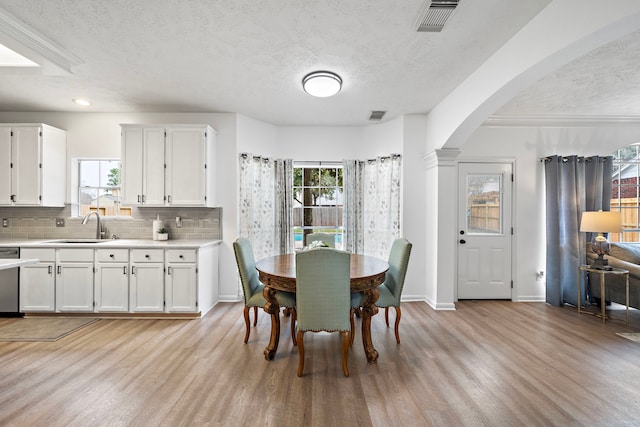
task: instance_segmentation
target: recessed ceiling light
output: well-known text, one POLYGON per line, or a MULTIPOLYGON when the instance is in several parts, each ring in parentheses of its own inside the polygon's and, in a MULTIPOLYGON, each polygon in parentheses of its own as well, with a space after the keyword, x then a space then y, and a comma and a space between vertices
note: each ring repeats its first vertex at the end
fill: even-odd
POLYGON ((335 95, 341 90, 342 80, 340 76, 332 72, 326 71, 318 71, 307 74, 302 81, 303 89, 309 94, 316 97, 329 97, 335 95))
POLYGON ((88 101, 83 99, 73 99, 73 103, 74 102, 77 104, 84 106, 91 106, 91 102, 88 101))

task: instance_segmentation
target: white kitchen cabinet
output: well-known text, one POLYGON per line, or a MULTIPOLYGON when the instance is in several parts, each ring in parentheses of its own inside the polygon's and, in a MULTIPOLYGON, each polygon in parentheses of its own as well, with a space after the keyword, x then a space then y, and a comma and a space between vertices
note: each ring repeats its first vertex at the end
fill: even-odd
POLYGON ((166 251, 166 268, 165 287, 166 311, 171 312, 198 312, 197 287, 197 251, 194 249, 171 249, 166 251))
POLYGON ((21 250, 21 258, 26 259, 40 259, 39 263, 24 266, 20 268, 20 312, 55 312, 55 249, 25 248, 21 250))
POLYGON ((73 249, 57 249, 56 254, 56 312, 90 312, 94 310, 94 249, 87 249, 75 248, 73 249))
POLYGON ((122 204, 148 206, 164 206, 165 202, 165 131, 164 127, 152 127, 126 126, 122 125, 122 165, 121 169, 122 185, 122 204))
POLYGON ((164 294, 164 249, 132 249, 130 256, 131 261, 130 288, 130 311, 135 312, 163 312, 165 299, 164 294))
POLYGON ((0 124, 0 206, 41 206, 60 207, 64 206, 66 190, 66 132, 62 130, 43 124, 0 124))
POLYGON ((96 268, 95 283, 95 312, 129 312, 129 249, 98 249, 95 253, 96 268))
POLYGON ((142 125, 122 124, 122 174, 123 204, 143 206, 188 206, 215 207, 215 159, 216 131, 207 125, 142 125))

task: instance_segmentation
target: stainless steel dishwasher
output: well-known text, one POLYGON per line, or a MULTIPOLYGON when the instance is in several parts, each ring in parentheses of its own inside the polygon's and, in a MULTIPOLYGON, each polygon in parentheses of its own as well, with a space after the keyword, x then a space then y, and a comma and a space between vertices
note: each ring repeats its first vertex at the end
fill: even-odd
MULTIPOLYGON (((11 268, 10 269, 0 270, 0 316, 5 317, 21 317, 22 315, 19 310, 19 267, 11 268)), ((0 259, 19 259, 19 248, 0 248, 0 259)))

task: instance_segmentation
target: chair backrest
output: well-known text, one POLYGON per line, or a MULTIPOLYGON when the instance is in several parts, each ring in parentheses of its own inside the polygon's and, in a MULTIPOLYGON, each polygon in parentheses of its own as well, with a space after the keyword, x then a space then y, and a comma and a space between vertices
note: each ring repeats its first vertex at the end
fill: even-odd
POLYGON ((384 283, 394 296, 398 305, 399 305, 406 274, 411 251, 413 245, 406 238, 398 238, 394 240, 391 248, 388 261, 389 269, 386 274, 384 283))
POLYGON ((350 331, 350 253, 330 248, 318 248, 307 251, 296 253, 296 305, 298 330, 307 331, 350 331))
POLYGON ((311 233, 306 236, 306 245, 310 244, 314 241, 321 241, 327 244, 331 248, 335 248, 335 237, 333 234, 325 233, 311 233))
POLYGON ((233 244, 234 251, 240 276, 242 285, 245 302, 246 305, 249 299, 260 285, 257 271, 255 267, 255 260, 251 243, 249 239, 245 238, 238 238, 233 244))

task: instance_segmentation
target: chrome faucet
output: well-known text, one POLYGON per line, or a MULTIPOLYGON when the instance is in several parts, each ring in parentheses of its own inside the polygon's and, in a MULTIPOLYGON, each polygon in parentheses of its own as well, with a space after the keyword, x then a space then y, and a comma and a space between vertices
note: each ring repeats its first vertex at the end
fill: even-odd
POLYGON ((89 217, 93 214, 95 214, 97 222, 96 237, 97 240, 101 239, 102 226, 101 223, 101 218, 98 212, 96 211, 90 211, 82 220, 82 224, 84 225, 88 223, 89 217))

